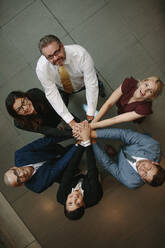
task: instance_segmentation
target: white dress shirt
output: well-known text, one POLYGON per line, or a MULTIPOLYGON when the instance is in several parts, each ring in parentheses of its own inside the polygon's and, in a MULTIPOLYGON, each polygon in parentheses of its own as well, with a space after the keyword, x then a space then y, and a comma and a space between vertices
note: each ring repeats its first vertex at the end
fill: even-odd
POLYGON ((82 181, 84 180, 80 179, 74 189, 73 187, 71 193, 75 191, 81 190, 80 191, 82 195, 83 198, 84 194, 84 190, 82 188, 82 181))
MULTIPOLYGON (((82 47, 78 45, 67 45, 69 46, 64 46, 66 54, 66 58, 64 62, 64 66, 69 74, 72 83, 73 91, 75 92, 79 90, 85 86, 86 90, 86 98, 88 107, 87 111, 87 115, 94 116, 96 109, 98 98, 98 81, 95 70, 93 61, 91 57, 87 51, 82 47)), ((64 90, 61 82, 60 77, 58 70, 58 66, 52 64, 42 55, 39 59, 37 64, 36 71, 38 77, 45 91, 46 96, 49 101, 55 110, 64 120, 64 121, 68 123, 74 119, 74 118, 68 110, 64 103, 58 90, 59 89, 64 90)))
POLYGON ((137 162, 141 160, 146 160, 146 158, 144 158, 133 156, 131 154, 132 158, 133 158, 137 161, 135 162, 134 163, 129 160, 127 160, 129 163, 138 174, 139 174, 137 169, 136 166, 137 162))
POLYGON ((34 168, 33 175, 32 173, 31 178, 37 171, 46 161, 42 161, 44 162, 39 162, 34 164, 30 164, 22 167, 30 166, 34 168))

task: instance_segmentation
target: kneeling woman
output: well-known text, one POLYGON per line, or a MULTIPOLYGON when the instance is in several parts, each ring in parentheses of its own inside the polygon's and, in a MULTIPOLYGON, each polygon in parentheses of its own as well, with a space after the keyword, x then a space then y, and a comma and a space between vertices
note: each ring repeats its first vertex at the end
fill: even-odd
POLYGON ((57 194, 57 201, 63 205, 64 205, 64 210, 65 216, 72 220, 76 220, 82 217, 84 213, 85 208, 90 207, 98 203, 101 199, 103 194, 101 185, 98 178, 98 170, 96 166, 96 162, 90 141, 90 129, 89 125, 86 120, 83 125, 82 130, 80 131, 83 142, 79 145, 72 158, 68 166, 65 170, 57 194), (75 176, 81 158, 84 151, 86 151, 87 159, 88 172, 86 175, 80 174, 82 175, 75 176))
POLYGON ((162 91, 163 87, 163 82, 157 77, 153 76, 148 78, 141 81, 138 81, 132 77, 130 78, 126 78, 122 84, 116 89, 102 107, 96 117, 91 124, 92 129, 105 127, 124 122, 134 121, 135 122, 140 123, 143 121, 144 117, 152 113, 152 100, 160 95, 162 91), (115 103, 118 109, 118 115, 114 117, 101 121, 100 120, 115 103))
POLYGON ((8 112, 14 119, 14 125, 18 128, 28 131, 40 133, 46 135, 54 136, 57 137, 61 135, 67 135, 71 136, 71 131, 69 130, 65 130, 61 132, 60 130, 56 128, 59 123, 60 123, 61 119, 61 118, 55 111, 45 96, 44 92, 40 89, 34 88, 35 89, 31 89, 26 92, 16 91, 10 92, 6 99, 6 107, 8 112))

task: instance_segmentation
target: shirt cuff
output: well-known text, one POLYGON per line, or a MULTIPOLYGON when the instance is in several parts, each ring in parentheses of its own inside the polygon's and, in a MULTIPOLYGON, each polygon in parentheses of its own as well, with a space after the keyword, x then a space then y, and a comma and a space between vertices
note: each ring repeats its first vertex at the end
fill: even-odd
POLYGON ((84 147, 90 146, 91 144, 90 140, 86 140, 88 141, 81 141, 80 145, 84 147))
POLYGON ((61 116, 66 123, 69 123, 75 118, 71 115, 73 114, 68 113, 63 116, 61 116))

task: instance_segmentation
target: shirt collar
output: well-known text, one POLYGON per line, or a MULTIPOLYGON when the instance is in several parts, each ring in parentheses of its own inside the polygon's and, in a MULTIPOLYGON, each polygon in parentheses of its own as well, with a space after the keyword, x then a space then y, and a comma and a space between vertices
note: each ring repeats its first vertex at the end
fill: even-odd
POLYGON ((77 55, 77 52, 70 48, 72 47, 69 46, 64 46, 66 55, 66 60, 65 58, 64 64, 70 64, 71 60, 71 58, 77 55))

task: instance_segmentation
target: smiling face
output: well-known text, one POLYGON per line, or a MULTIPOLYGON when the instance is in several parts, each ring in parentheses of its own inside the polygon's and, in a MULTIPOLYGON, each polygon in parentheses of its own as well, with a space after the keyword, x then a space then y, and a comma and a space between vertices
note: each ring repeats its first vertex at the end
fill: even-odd
POLYGON ((84 206, 83 197, 80 191, 78 190, 79 191, 75 191, 69 194, 66 201, 66 207, 67 211, 73 211, 83 206, 84 206))
POLYGON ((146 79, 139 82, 139 86, 136 91, 135 90, 134 96, 137 100, 142 101, 150 99, 152 99, 157 89, 157 83, 156 85, 157 78, 155 77, 150 77, 146 79))
POLYGON ((26 116, 27 115, 35 114, 36 112, 32 103, 28 98, 17 98, 14 103, 13 106, 13 108, 18 115, 26 116))
POLYGON ((10 186, 19 186, 23 184, 24 183, 29 180, 32 175, 34 170, 31 166, 17 167, 15 167, 15 166, 11 168, 7 173, 8 181, 10 182, 10 186))
POLYGON ((61 42, 61 44, 58 44, 58 43, 54 41, 55 42, 52 42, 46 46, 47 47, 42 48, 42 54, 48 59, 51 64, 55 65, 62 66, 65 59, 66 59, 66 55, 65 51, 64 46, 61 42))
POLYGON ((140 176, 141 176, 142 180, 149 183, 153 180, 154 175, 156 175, 158 171, 158 169, 156 165, 157 163, 152 162, 149 160, 141 160, 136 163, 136 167, 140 176))

